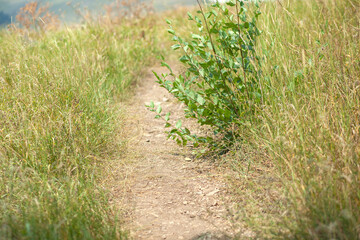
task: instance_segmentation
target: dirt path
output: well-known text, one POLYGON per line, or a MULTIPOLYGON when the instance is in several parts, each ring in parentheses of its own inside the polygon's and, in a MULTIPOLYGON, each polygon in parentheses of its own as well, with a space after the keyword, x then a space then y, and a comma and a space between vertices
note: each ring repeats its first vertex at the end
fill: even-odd
MULTIPOLYGON (((129 144, 131 153, 134 159, 134 172, 131 177, 127 201, 131 208, 130 221, 131 236, 135 239, 168 239, 172 240, 181 239, 230 239, 232 235, 231 230, 231 225, 226 217, 227 211, 224 205, 225 193, 225 185, 221 178, 210 165, 193 161, 188 149, 179 147, 172 141, 166 139, 162 121, 154 119, 154 113, 148 111, 144 105, 150 102, 161 103, 165 113, 171 110, 173 118, 182 114, 181 106, 163 89, 158 87, 150 70, 148 76, 140 83, 135 96, 127 105, 126 115, 129 120, 127 127, 133 137, 129 144)), ((165 70, 157 67, 156 72, 165 70)))

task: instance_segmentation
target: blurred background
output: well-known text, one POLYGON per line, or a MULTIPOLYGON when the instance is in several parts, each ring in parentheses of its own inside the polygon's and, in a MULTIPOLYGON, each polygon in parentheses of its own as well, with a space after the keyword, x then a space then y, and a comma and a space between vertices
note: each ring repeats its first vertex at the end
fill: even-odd
MULTIPOLYGON (((54 13, 58 15, 61 21, 66 23, 77 22, 80 20, 80 16, 78 15, 77 11, 87 10, 93 14, 102 14, 105 10, 103 6, 114 2, 114 0, 71 0, 73 1, 65 0, 40 0, 37 2, 45 4, 49 4, 49 10, 54 13)), ((20 9, 30 2, 29 0, 0 0, 0 25, 4 26, 14 21, 16 16, 20 9)), ((191 6, 196 4, 196 0, 143 0, 147 3, 152 3, 155 11, 161 11, 174 8, 181 6, 191 6)))

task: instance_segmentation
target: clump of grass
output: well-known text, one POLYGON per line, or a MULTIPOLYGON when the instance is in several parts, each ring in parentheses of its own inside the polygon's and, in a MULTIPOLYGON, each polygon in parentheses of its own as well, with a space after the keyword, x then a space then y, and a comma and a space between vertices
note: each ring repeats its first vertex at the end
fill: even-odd
POLYGON ((119 131, 119 111, 114 106, 117 100, 123 98, 129 86, 141 76, 143 68, 148 65, 156 49, 156 44, 151 36, 145 40, 142 36, 143 29, 129 26, 109 26, 88 25, 77 29, 66 29, 56 32, 49 32, 24 36, 4 31, 0 32, 0 183, 0 236, 4 239, 114 239, 125 238, 126 234, 121 231, 116 210, 109 205, 106 191, 99 184, 103 162, 113 157, 115 152, 120 155, 119 142, 116 138, 119 131))
POLYGON ((253 228, 272 232, 273 236, 298 239, 358 239, 360 235, 360 147, 360 97, 359 26, 360 18, 356 1, 349 0, 341 1, 290 1, 270 2, 262 4, 262 22, 259 28, 263 30, 262 47, 264 58, 263 67, 264 105, 260 106, 258 114, 259 124, 252 124, 244 131, 252 145, 262 147, 269 154, 268 158, 279 170, 278 174, 282 179, 282 187, 287 194, 286 200, 288 208, 275 225, 269 220, 267 225, 263 222, 253 228))

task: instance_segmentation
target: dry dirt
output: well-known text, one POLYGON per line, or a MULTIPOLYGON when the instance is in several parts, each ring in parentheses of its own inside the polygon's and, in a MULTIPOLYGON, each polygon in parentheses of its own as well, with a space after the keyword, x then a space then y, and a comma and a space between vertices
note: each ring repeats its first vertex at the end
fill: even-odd
MULTIPOLYGON (((172 112, 172 118, 182 117, 182 106, 177 102, 163 89, 159 87, 153 74, 149 72, 148 76, 140 82, 133 99, 125 105, 127 122, 126 127, 133 138, 129 142, 129 152, 133 159, 131 166, 133 170, 129 181, 125 200, 130 212, 127 226, 130 230, 130 236, 134 239, 167 239, 172 240, 183 239, 187 240, 204 239, 232 239, 234 232, 228 213, 226 187, 225 182, 220 174, 210 164, 193 159, 190 149, 180 147, 171 140, 167 140, 164 130, 164 121, 154 119, 155 114, 147 110, 145 105, 152 101, 156 103, 161 103, 165 113, 169 111, 172 112)), ((161 68, 155 68, 156 72, 166 71, 161 68)))

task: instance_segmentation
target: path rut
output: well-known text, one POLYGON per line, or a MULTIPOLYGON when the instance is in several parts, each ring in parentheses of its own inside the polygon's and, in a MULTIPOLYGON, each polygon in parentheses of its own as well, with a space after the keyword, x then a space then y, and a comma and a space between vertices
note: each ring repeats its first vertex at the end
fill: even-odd
MULTIPOLYGON (((159 87, 153 74, 149 73, 138 85, 134 98, 126 105, 126 113, 128 121, 127 126, 130 135, 136 135, 129 143, 129 150, 135 156, 134 167, 134 172, 131 178, 130 190, 127 194, 127 200, 131 210, 129 225, 133 239, 168 239, 172 240, 183 239, 187 240, 204 239, 231 239, 232 234, 230 222, 227 217, 226 198, 226 187, 221 175, 217 173, 211 165, 193 160, 189 149, 180 147, 171 140, 167 140, 164 131, 164 121, 154 119, 154 114, 146 109, 145 105, 152 101, 156 103, 161 103, 165 113, 169 111, 172 113, 172 118, 182 117, 182 106, 163 89, 159 87)), ((161 68, 155 68, 156 72, 166 71, 161 68)))

